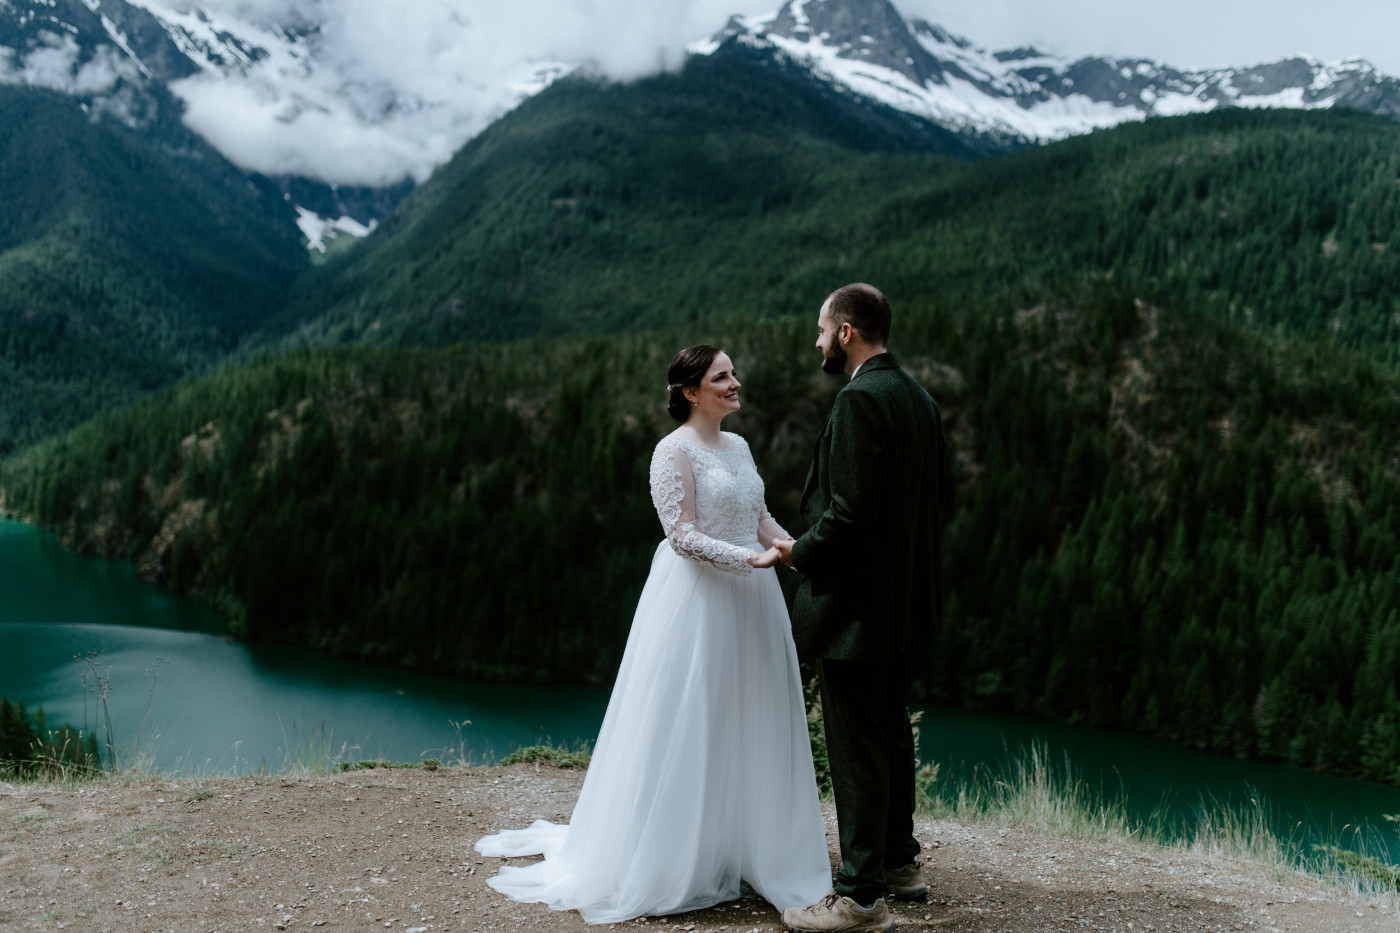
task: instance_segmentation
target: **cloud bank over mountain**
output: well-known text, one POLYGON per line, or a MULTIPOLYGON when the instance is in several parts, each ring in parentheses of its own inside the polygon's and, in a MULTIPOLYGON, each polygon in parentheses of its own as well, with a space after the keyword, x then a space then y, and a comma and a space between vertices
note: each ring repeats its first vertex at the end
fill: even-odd
POLYGON ((101 46, 85 59, 78 44, 68 33, 43 32, 37 46, 22 52, 0 46, 0 84, 22 85, 45 88, 69 95, 93 98, 93 108, 131 126, 137 121, 132 112, 137 108, 132 85, 142 80, 139 66, 112 46, 101 46))
POLYGON ((135 79, 140 77, 138 66, 111 47, 101 47, 87 62, 82 62, 78 44, 69 34, 45 33, 42 45, 21 55, 9 48, 0 48, 0 83, 22 84, 47 88, 64 93, 83 96, 107 92, 122 78, 135 79))
MULTIPOLYGON (((185 102, 187 124, 244 168, 272 175, 306 176, 342 185, 382 186, 424 177, 517 102, 578 65, 623 81, 681 64, 686 46, 717 32, 733 14, 770 17, 785 0, 518 0, 497 4, 472 0, 222 0, 129 0, 170 24, 181 72, 156 74, 158 81, 179 78, 189 72, 188 55, 202 70, 169 85, 185 102)), ((1303 50, 1326 62, 1361 55, 1390 73, 1400 73, 1400 55, 1387 38, 1400 30, 1400 7, 1391 0, 1336 0, 1321 20, 1300 0, 1244 0, 1222 7, 1217 0, 1183 0, 1170 6, 1126 7, 1116 0, 987 0, 973 5, 946 0, 897 0, 903 16, 944 26, 990 52, 1033 45, 1064 60, 1092 54, 1147 58, 1176 65, 1275 61, 1303 50)), ((123 0, 85 0, 53 6, 52 0, 0 0, 27 31, 23 42, 0 50, 0 83, 39 85, 86 99, 88 106, 134 125, 155 111, 140 99, 145 67, 111 48, 74 43, 75 27, 58 19, 82 17, 122 49, 137 18, 123 0)))
MULTIPOLYGON (((622 81, 680 64, 686 44, 722 25, 731 0, 655 4, 625 0, 516 0, 503 4, 470 4, 457 0, 418 0, 400 5, 364 0, 207 0, 199 4, 220 27, 233 27, 240 35, 273 34, 280 40, 267 57, 241 64, 236 74, 207 72, 171 85, 187 106, 186 122, 243 167, 269 174, 310 175, 346 184, 381 186, 408 176, 420 181, 461 146, 529 93, 579 63, 622 81)), ((210 29, 180 0, 135 0, 162 18, 195 32, 210 29)))

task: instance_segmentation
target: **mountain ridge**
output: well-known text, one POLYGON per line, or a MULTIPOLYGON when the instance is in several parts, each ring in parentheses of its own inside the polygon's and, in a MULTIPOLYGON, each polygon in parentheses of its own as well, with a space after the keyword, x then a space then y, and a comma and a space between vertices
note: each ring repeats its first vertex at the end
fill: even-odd
MULTIPOLYGON (((850 96, 867 106, 901 111, 906 119, 958 133, 975 150, 986 153, 1039 144, 1149 116, 1176 115, 1228 106, 1345 107, 1400 117, 1400 82, 1358 58, 1326 63, 1305 56, 1239 67, 1182 69, 1142 58, 1052 56, 1030 46, 992 51, 925 20, 904 17, 890 0, 790 0, 768 15, 732 18, 708 39, 690 45, 692 55, 735 55, 808 78, 813 85, 850 96)), ((419 92, 345 87, 319 102, 292 83, 319 72, 325 37, 320 23, 297 7, 277 21, 211 15, 197 6, 163 0, 8 0, 0 9, 0 82, 37 83, 68 93, 87 109, 108 114, 134 127, 189 116, 177 101, 187 83, 256 78, 264 92, 281 101, 282 119, 292 121, 319 107, 335 105, 336 93, 369 93, 361 109, 369 121, 436 105, 419 92)), ((305 233, 314 244, 317 229, 366 229, 383 217, 413 184, 406 181, 370 185, 333 183, 308 164, 302 170, 254 178, 319 218, 305 233)), ((489 95, 506 111, 577 68, 579 63, 537 62, 513 69, 489 95)), ((198 124, 207 131, 211 117, 203 107, 198 124)))
POLYGON ((1323 109, 1337 105, 1400 118, 1400 81, 1358 58, 1327 64, 1303 56, 1253 66, 1183 70, 1142 58, 1058 57, 1030 47, 992 52, 925 20, 906 20, 889 0, 790 0, 775 13, 751 18, 735 16, 715 35, 690 47, 695 54, 724 54, 741 45, 807 69, 813 80, 834 83, 861 97, 895 107, 958 131, 999 139, 1010 145, 1040 144, 1130 120, 1206 111, 1225 106, 1323 109))
POLYGON ((778 316, 784 303, 760 297, 784 272, 735 262, 734 245, 783 238, 783 218, 805 213, 846 191, 843 157, 898 152, 961 163, 978 155, 962 138, 929 124, 910 124, 899 111, 864 107, 777 71, 732 60, 697 58, 680 70, 624 84, 573 76, 553 84, 477 136, 404 201, 365 242, 305 277, 279 323, 281 333, 264 329, 255 344, 275 347, 285 333, 294 342, 356 342, 429 345, 458 340, 498 340, 661 324, 665 318, 712 318, 704 296, 731 290, 707 280, 719 271, 754 288, 753 312, 778 316), (683 297, 657 283, 687 283, 683 297), (828 167, 837 176, 823 192, 821 177, 828 167))
MULTIPOLYGON (((316 29, 270 29, 243 33, 218 26, 198 9, 176 17, 170 9, 119 0, 8 0, 0 6, 0 84, 41 87, 66 95, 93 119, 109 118, 149 140, 156 147, 178 147, 181 136, 198 131, 185 125, 187 105, 178 92, 181 83, 212 73, 235 75, 275 54, 290 67, 309 67, 305 37, 316 29), (202 35, 191 24, 207 26, 202 35)), ((241 166, 250 181, 296 205, 305 205, 326 219, 346 218, 366 224, 383 216, 407 190, 402 182, 374 186, 340 185, 296 174, 268 175, 241 166)))
MULTIPOLYGON (((617 86, 572 78, 533 98, 468 145, 351 254, 308 275, 278 326, 296 342, 366 342, 410 345, 621 329, 744 314, 779 319, 853 271, 894 292, 963 302, 1089 273, 1119 277, 1249 327, 1334 339, 1391 360, 1398 349, 1389 301, 1400 245, 1392 245, 1400 163, 1390 154, 1400 123, 1367 114, 1230 109, 1118 127, 986 160, 906 150, 860 152, 825 115, 809 120, 824 136, 790 125, 784 138, 772 110, 739 105, 744 86, 771 109, 770 79, 804 84, 804 78, 762 66, 697 56, 682 73, 617 86), (714 294, 743 292, 742 305, 715 305, 714 294)), ((870 112, 844 95, 812 91, 801 99, 853 119, 870 112)))

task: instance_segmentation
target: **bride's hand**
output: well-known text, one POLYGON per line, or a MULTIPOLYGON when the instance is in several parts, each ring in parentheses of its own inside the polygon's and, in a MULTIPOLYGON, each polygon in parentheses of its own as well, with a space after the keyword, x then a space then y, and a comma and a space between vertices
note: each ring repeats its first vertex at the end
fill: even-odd
POLYGON ((763 569, 775 566, 779 561, 779 553, 776 547, 770 547, 769 549, 759 554, 755 554, 749 558, 749 564, 756 569, 763 569))

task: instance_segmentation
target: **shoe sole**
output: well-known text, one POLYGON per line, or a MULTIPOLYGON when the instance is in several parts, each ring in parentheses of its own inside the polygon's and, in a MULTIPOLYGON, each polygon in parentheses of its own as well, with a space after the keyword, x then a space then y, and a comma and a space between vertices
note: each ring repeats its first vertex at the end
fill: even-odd
POLYGON ((893 899, 903 901, 923 901, 928 899, 929 893, 927 886, 922 885, 917 888, 890 888, 890 895, 893 899))

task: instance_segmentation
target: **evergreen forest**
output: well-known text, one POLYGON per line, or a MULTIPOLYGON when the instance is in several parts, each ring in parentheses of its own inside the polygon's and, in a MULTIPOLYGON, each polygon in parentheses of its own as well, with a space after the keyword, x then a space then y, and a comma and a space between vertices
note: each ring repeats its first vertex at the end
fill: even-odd
MULTIPOLYGON (((1100 279, 1028 307, 904 305, 892 349, 943 405, 953 455, 958 504, 946 533, 947 621, 919 677, 920 696, 1140 732, 1223 753, 1281 759, 1335 773, 1400 783, 1400 467, 1400 379, 1380 362, 1325 342, 1260 337, 1100 279)), ((663 331, 438 349, 322 348, 266 356, 160 393, 0 463, 6 508, 56 529, 78 550, 136 559, 147 574, 225 610, 238 637, 309 644, 334 653, 473 677, 528 682, 609 681, 660 530, 646 488, 650 448, 665 430, 663 371, 682 342, 712 338, 728 347, 744 378, 745 408, 727 424, 750 439, 779 519, 792 522, 812 445, 840 379, 820 374, 810 323, 738 324, 717 332, 663 331)))
POLYGON ((307 259, 287 206, 248 184, 246 177, 188 130, 172 128, 168 145, 156 149, 122 127, 92 121, 67 98, 54 92, 0 85, 0 424, 0 456, 47 435, 73 426, 98 411, 123 404, 223 358, 266 315, 276 308, 307 259))

